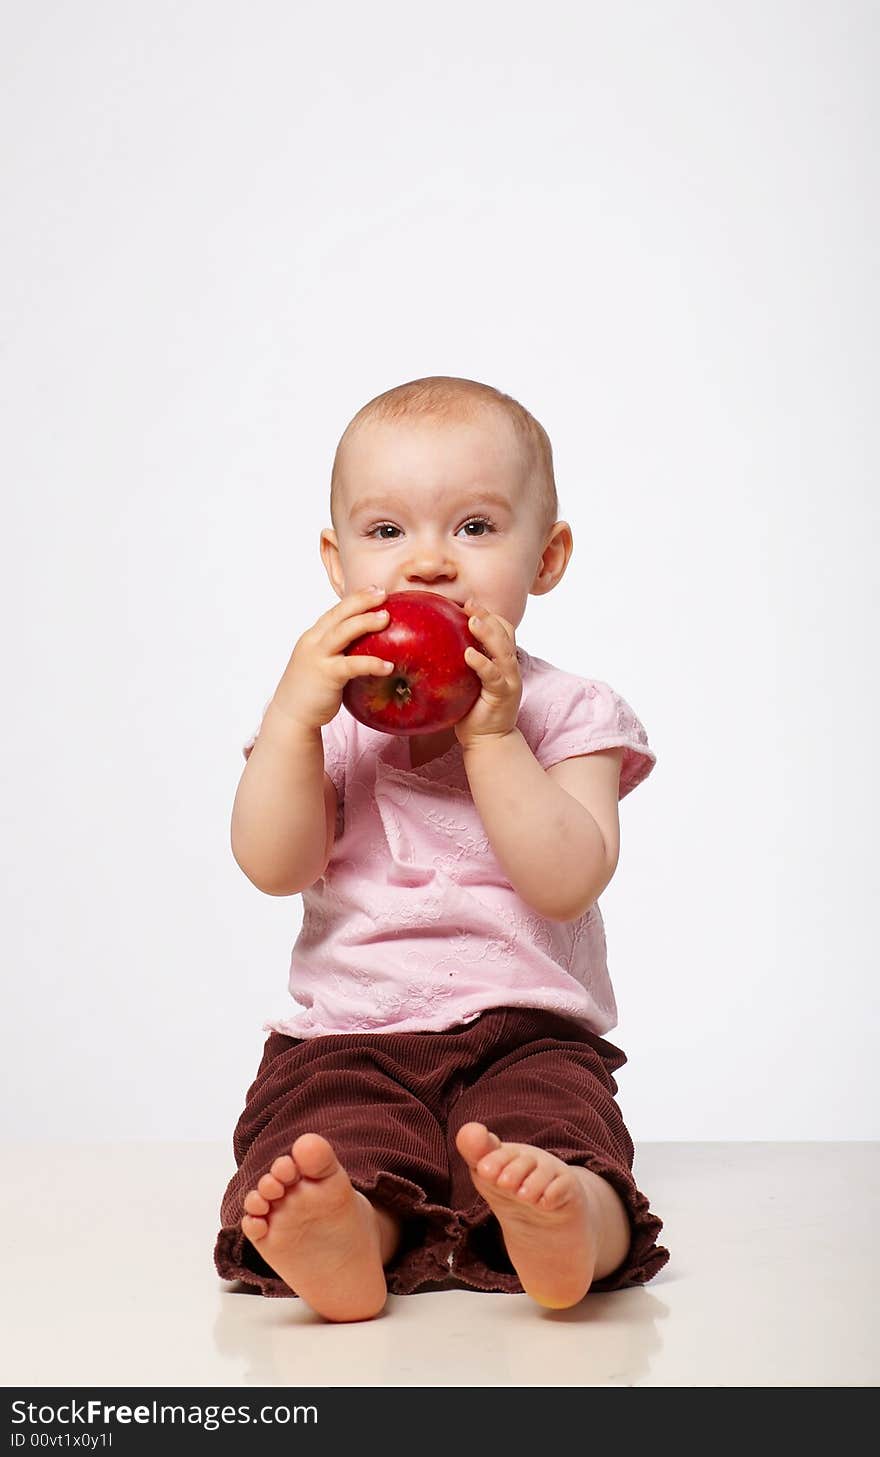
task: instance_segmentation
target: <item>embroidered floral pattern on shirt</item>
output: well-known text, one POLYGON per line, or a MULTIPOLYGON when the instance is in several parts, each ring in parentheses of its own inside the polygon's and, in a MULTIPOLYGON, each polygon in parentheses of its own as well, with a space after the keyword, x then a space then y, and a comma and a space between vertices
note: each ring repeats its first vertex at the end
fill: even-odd
MULTIPOLYGON (((542 1007, 569 1016, 602 1035, 616 1024, 616 1008, 607 966, 604 925, 598 904, 573 922, 553 922, 533 912, 508 883, 474 803, 459 746, 413 769, 406 740, 370 731, 343 710, 322 730, 326 771, 337 786, 336 840, 324 875, 303 892, 303 923, 293 948, 288 979, 294 1010, 263 1025, 300 1037, 347 1031, 443 1029, 470 1019, 487 1008, 506 1005, 542 1007)), ((524 688, 517 725, 542 767, 603 748, 624 747, 619 798, 647 778, 656 760, 644 729, 628 704, 608 684, 567 673, 518 649, 524 688)))

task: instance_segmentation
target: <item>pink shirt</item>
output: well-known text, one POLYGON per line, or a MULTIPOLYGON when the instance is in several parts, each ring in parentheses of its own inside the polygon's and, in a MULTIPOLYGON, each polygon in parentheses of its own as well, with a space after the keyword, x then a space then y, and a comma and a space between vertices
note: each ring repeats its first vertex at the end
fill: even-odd
MULTIPOLYGON (((293 948, 288 986, 299 1009, 262 1025, 299 1039, 350 1032, 441 1030, 472 1021, 484 1010, 504 1006, 543 1008, 572 1018, 600 1035, 617 1025, 617 1009, 607 967, 604 925, 597 903, 575 921, 561 922, 541 918, 513 889, 493 852, 471 794, 458 741, 442 756, 410 769, 408 739, 366 728, 343 707, 322 732, 326 771, 336 786, 338 798, 336 840, 324 875, 303 892, 303 923, 293 948)), ((643 727, 627 703, 605 683, 563 671, 517 647, 523 690, 517 726, 544 769, 563 759, 614 746, 624 746, 619 796, 623 798, 650 773, 656 758, 643 727)), ((247 758, 256 734, 243 747, 247 758)))

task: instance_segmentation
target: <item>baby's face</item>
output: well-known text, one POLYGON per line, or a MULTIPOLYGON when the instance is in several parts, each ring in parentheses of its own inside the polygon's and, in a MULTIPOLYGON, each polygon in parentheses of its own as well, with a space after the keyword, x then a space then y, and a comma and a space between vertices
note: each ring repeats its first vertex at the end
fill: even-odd
POLYGON ((495 419, 453 423, 427 420, 371 423, 357 432, 344 449, 342 482, 337 503, 338 532, 327 528, 322 534, 322 555, 333 586, 340 597, 378 584, 390 593, 405 590, 431 590, 462 606, 469 597, 516 627, 521 620, 538 571, 546 538, 542 533, 537 502, 529 495, 512 427, 495 419))

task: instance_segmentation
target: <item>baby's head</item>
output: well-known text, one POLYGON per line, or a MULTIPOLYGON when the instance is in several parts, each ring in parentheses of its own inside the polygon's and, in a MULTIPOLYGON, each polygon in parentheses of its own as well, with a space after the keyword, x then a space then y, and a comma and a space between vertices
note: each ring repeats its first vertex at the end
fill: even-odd
POLYGON ((331 583, 340 598, 376 584, 389 591, 431 590, 462 605, 469 596, 516 627, 523 617, 528 595, 548 593, 562 577, 573 549, 569 523, 556 520, 558 507, 550 441, 540 424, 513 398, 477 381, 441 376, 411 381, 374 398, 355 415, 340 439, 333 464, 330 507, 333 527, 322 530, 320 550, 331 583))

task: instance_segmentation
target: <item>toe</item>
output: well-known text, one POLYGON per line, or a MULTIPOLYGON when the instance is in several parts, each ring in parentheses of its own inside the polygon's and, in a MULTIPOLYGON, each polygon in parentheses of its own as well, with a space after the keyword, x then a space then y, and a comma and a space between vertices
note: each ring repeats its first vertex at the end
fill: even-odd
POLYGON ((500 1147, 501 1140, 487 1129, 485 1125, 477 1122, 469 1122, 461 1127, 456 1135, 456 1147, 469 1166, 473 1167, 488 1153, 500 1147))
POLYGON ((571 1194, 571 1187, 565 1172, 551 1179, 540 1201, 542 1206, 550 1210, 555 1210, 560 1208, 569 1201, 571 1194))
POLYGON ((243 1201, 245 1211, 250 1215, 255 1216, 262 1216, 268 1213, 270 1206, 270 1202, 264 1198, 257 1190, 250 1190, 243 1201))
POLYGON ((257 1187, 259 1193, 268 1200, 276 1200, 285 1192, 285 1185, 279 1180, 274 1177, 270 1172, 262 1176, 258 1182, 257 1187))
POLYGON ((289 1155, 283 1155, 273 1162, 269 1172, 285 1186, 295 1182, 298 1177, 298 1171, 293 1158, 289 1155))
POLYGON ((512 1192, 518 1191, 523 1182, 535 1169, 537 1162, 536 1155, 520 1154, 512 1158, 510 1162, 503 1168, 496 1181, 499 1187, 512 1192))
POLYGON ((300 1136, 295 1142, 292 1150, 294 1161, 303 1175, 312 1179, 323 1179, 329 1177, 341 1169, 331 1144, 320 1135, 308 1133, 300 1136))
POLYGON ((556 1176, 553 1170, 548 1170, 539 1164, 525 1179, 517 1191, 517 1197, 524 1202, 538 1203, 556 1176))
POLYGON ((268 1231, 268 1222, 264 1219, 244 1215, 241 1221, 242 1230, 246 1237, 252 1241, 256 1241, 264 1238, 268 1231))
POLYGON ((515 1146, 502 1144, 500 1147, 494 1148, 486 1155, 480 1159, 475 1171, 482 1177, 493 1182, 498 1182, 500 1176, 517 1157, 517 1150, 515 1146))

